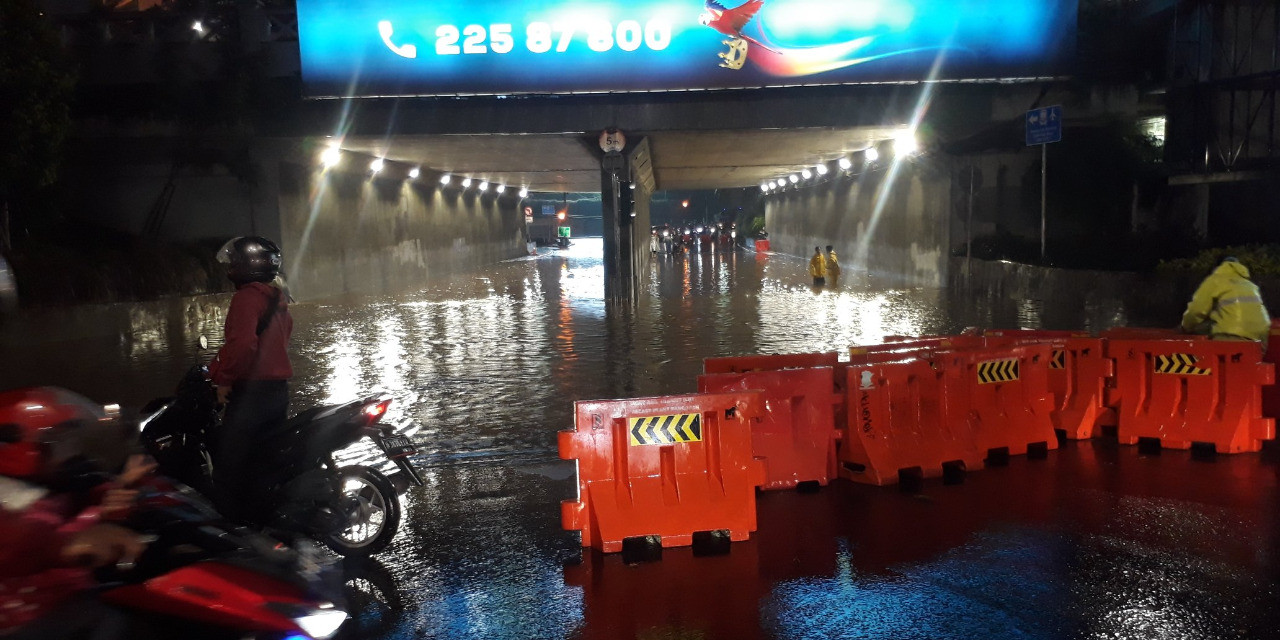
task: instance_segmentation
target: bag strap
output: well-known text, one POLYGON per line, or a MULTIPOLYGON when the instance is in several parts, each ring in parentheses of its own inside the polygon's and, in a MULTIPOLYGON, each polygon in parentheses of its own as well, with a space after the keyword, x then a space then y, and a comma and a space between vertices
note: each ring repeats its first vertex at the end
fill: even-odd
POLYGON ((275 294, 269 303, 265 312, 258 322, 256 329, 256 335, 261 336, 263 332, 267 329, 276 316, 283 293, 278 287, 275 294))

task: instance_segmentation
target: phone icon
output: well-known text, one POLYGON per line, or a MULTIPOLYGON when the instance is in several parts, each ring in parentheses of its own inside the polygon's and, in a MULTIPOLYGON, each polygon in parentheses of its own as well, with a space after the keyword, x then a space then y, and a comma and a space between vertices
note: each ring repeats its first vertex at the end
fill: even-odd
POLYGON ((410 59, 416 58, 417 52, 416 46, 412 44, 407 44, 399 46, 395 45, 391 40, 393 33, 393 27, 390 21, 383 20, 378 22, 378 31, 385 45, 394 53, 402 57, 410 59))

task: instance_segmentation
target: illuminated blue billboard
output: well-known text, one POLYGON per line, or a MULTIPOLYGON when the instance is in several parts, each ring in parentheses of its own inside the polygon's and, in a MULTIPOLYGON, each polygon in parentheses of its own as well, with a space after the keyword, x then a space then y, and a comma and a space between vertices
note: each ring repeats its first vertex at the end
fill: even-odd
POLYGON ((557 93, 717 89, 957 79, 1027 78, 1059 75, 1067 72, 1075 51, 1077 0, 297 0, 302 68, 307 95, 314 97, 557 93))

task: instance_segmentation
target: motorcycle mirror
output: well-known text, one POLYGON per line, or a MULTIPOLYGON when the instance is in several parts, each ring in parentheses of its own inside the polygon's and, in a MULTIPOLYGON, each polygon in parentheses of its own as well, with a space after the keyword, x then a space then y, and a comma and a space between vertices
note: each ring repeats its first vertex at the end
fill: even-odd
POLYGON ((199 337, 198 341, 199 349, 203 351, 208 349, 209 345, 208 340, 206 336, 202 334, 199 337))

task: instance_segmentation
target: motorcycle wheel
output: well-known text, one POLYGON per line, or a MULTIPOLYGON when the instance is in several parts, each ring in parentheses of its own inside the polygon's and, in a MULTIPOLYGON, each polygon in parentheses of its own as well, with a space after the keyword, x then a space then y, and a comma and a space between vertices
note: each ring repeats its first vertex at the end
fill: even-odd
POLYGON ((324 542, 335 552, 346 557, 364 557, 381 552, 388 546, 398 530, 401 518, 401 509, 397 494, 389 479, 383 474, 371 468, 360 466, 339 468, 339 480, 342 491, 342 513, 348 517, 346 527, 325 537, 324 542))

